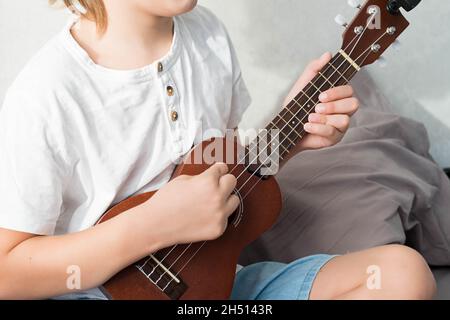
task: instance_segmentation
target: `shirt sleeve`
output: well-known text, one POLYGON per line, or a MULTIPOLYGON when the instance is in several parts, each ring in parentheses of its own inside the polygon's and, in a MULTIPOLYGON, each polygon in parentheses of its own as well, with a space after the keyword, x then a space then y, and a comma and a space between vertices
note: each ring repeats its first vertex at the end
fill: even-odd
POLYGON ((233 83, 231 105, 231 109, 229 121, 227 127, 231 129, 237 128, 242 119, 245 112, 251 104, 252 99, 242 75, 240 65, 235 49, 231 40, 228 35, 229 47, 230 45, 232 67, 233 79, 233 83))
POLYGON ((56 146, 52 141, 52 135, 46 117, 39 113, 41 109, 37 102, 31 102, 32 100, 25 91, 19 92, 10 90, 0 111, 0 201, 2 205, 0 211, 0 228, 40 235, 52 235, 61 211, 63 187, 64 165, 56 146))

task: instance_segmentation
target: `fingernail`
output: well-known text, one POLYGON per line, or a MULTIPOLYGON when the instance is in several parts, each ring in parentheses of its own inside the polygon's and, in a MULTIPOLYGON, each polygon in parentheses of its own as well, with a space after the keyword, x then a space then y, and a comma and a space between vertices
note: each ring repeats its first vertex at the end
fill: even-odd
POLYGON ((321 113, 325 113, 326 111, 326 107, 323 105, 319 104, 316 108, 316 112, 321 113))
POLYGON ((306 123, 304 126, 304 128, 306 131, 310 131, 312 126, 310 123, 306 123))
POLYGON ((327 99, 328 98, 328 94, 324 92, 325 93, 321 93, 319 97, 319 100, 323 100, 322 101, 327 99))

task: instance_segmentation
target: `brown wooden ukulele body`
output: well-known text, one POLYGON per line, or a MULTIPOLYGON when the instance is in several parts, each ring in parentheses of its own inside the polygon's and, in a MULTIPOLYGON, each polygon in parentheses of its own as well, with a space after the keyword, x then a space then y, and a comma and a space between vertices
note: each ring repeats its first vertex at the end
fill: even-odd
MULTIPOLYGON (((281 194, 277 183, 273 177, 263 180, 247 172, 244 165, 239 165, 233 172, 234 176, 242 174, 238 181, 237 190, 244 186, 239 193, 241 197, 246 197, 241 204, 242 215, 235 213, 230 219, 229 225, 223 236, 217 240, 205 243, 198 252, 194 255, 203 243, 193 244, 185 251, 188 245, 178 245, 163 262, 166 268, 173 266, 170 271, 180 281, 180 285, 169 277, 165 281, 163 276, 158 284, 163 288, 171 280, 169 293, 164 292, 159 288, 137 267, 146 262, 147 257, 123 270, 105 283, 103 288, 112 299, 151 300, 182 299, 210 299, 221 300, 229 298, 234 282, 236 267, 240 254, 244 247, 256 239, 274 224, 281 210, 281 194), (174 265, 176 258, 181 257, 174 265)), ((230 144, 223 139, 215 139, 204 143, 193 149, 182 164, 177 167, 173 175, 172 179, 182 175, 199 175, 213 164, 192 164, 199 154, 203 154, 203 150, 216 144, 225 156, 229 154, 230 144)), ((132 197, 120 203, 108 211, 97 223, 101 223, 145 202, 153 196, 153 192, 132 197)), ((152 259, 143 270, 148 274, 154 269, 155 263, 152 259)), ((157 253, 159 259, 163 259, 169 251, 170 247, 157 253)), ((233 164, 227 163, 231 171, 236 166, 238 156, 233 156, 233 164)), ((232 147, 237 155, 238 145, 233 142, 232 147)), ((151 278, 155 281, 160 277, 152 274, 151 278)))

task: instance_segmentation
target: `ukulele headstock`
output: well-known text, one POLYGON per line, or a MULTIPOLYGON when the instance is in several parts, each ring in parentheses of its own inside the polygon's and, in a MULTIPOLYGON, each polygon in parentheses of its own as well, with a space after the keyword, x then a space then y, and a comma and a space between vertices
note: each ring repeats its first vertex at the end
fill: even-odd
POLYGON ((409 25, 409 23, 399 10, 394 12, 390 6, 394 2, 399 0, 368 0, 365 4, 359 7, 360 11, 353 21, 347 25, 343 37, 343 44, 341 49, 360 67, 362 67, 373 63, 380 58, 383 53, 393 44, 409 25))

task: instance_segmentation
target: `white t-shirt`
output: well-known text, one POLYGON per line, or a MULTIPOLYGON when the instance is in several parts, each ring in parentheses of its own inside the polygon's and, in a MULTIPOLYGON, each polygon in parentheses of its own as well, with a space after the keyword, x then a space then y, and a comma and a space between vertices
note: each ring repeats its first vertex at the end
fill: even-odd
POLYGON ((167 183, 175 167, 175 163, 194 146, 210 136, 202 136, 209 129, 215 129, 218 136, 237 126, 243 113, 250 103, 250 97, 241 76, 241 72, 232 44, 224 27, 214 15, 204 8, 198 7, 191 12, 175 18, 175 34, 171 50, 165 57, 144 68, 128 71, 111 70, 95 64, 70 34, 72 23, 40 50, 20 74, 8 92, 0 116, 0 227, 13 230, 42 235, 62 234, 84 230, 94 225, 104 212, 114 204, 132 195, 157 189, 167 183))

